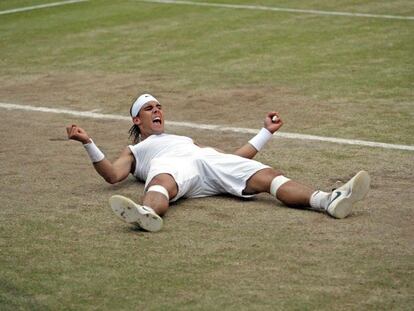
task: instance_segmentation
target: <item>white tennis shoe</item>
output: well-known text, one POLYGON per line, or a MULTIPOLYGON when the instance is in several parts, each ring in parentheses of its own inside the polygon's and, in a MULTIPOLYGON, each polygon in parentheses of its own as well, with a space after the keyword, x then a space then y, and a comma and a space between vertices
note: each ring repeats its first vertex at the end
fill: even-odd
POLYGON ((370 178, 369 174, 365 171, 360 171, 344 185, 333 191, 330 197, 328 205, 326 209, 327 213, 333 217, 341 219, 346 217, 351 213, 353 204, 358 201, 362 200, 368 192, 370 187, 370 178))
POLYGON ((150 208, 137 204, 128 198, 120 195, 115 195, 110 198, 109 202, 112 209, 117 216, 122 220, 130 224, 134 224, 147 231, 154 232, 161 230, 163 223, 162 218, 158 215, 150 208))

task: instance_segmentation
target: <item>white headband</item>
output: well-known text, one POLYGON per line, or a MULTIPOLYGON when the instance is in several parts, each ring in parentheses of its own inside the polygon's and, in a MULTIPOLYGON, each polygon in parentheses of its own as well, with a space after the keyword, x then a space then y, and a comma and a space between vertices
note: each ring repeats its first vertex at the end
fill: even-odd
POLYGON ((154 101, 158 103, 159 103, 157 99, 151 95, 149 94, 144 94, 138 97, 138 98, 133 104, 130 111, 132 117, 134 117, 138 116, 139 112, 144 105, 149 102, 154 101))

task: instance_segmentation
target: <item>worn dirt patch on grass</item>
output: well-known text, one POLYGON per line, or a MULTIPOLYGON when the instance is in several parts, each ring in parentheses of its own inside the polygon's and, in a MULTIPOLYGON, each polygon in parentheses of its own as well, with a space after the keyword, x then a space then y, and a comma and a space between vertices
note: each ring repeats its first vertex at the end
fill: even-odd
POLYGON ((40 106, 55 107, 128 115, 130 105, 136 96, 144 92, 150 92, 159 99, 163 105, 169 120, 180 121, 187 121, 239 127, 257 128, 261 126, 265 115, 269 111, 280 111, 285 124, 282 131, 355 139, 361 139, 404 144, 414 144, 412 132, 401 120, 412 115, 411 105, 402 103, 392 105, 385 103, 353 103, 344 101, 340 98, 324 101, 305 96, 296 90, 284 87, 266 86, 244 86, 228 89, 183 90, 174 87, 174 82, 166 75, 152 75, 90 72, 73 72, 67 73, 51 72, 47 74, 33 74, 19 77, 11 76, 0 76, 0 97, 3 102, 8 102, 40 106))
MULTIPOLYGON (((281 308, 308 306, 327 310, 340 309, 344 306, 375 310, 412 305, 412 277, 414 249, 412 224, 414 220, 412 185, 414 181, 412 170, 413 157, 411 152, 396 151, 274 138, 256 158, 283 171, 287 176, 328 191, 336 181, 347 181, 357 170, 364 169, 372 175, 372 188, 366 200, 358 204, 349 218, 338 221, 319 213, 282 207, 266 194, 251 200, 241 200, 225 196, 194 200, 183 200, 173 205, 165 219, 165 227, 160 233, 151 235, 132 229, 114 217, 108 207, 107 199, 115 193, 125 195, 139 201, 144 186, 131 178, 117 186, 108 185, 95 173, 81 144, 66 140, 65 126, 74 123, 83 126, 110 159, 114 159, 129 141, 127 135, 129 122, 96 120, 44 113, 2 110, 0 128, 3 134, 0 158, 2 208, 0 212, 1 229, 0 244, 4 250, 0 256, 0 279, 14 281, 1 289, 1 293, 20 292, 30 297, 31 304, 45 304, 52 309, 62 305, 75 305, 79 301, 87 305, 91 296, 117 308, 133 304, 144 307, 152 304, 154 290, 162 291, 165 305, 201 307, 214 303, 218 309, 245 306, 251 309, 272 309, 276 300, 281 308), (115 284, 118 289, 127 288, 121 303, 117 293, 109 284, 115 284), (142 292, 142 301, 136 302, 136 291, 142 292)), ((102 109, 106 112, 125 113, 124 104, 133 97, 140 80, 126 75, 80 74, 73 75, 41 75, 25 77, 18 81, 2 80, 0 93, 4 101, 54 107, 68 107, 81 110, 102 109)), ((265 88, 182 94, 164 89, 159 92, 160 99, 167 100, 166 109, 174 120, 206 121, 260 128, 264 108, 268 103, 265 88), (237 116, 249 117, 250 123, 237 120, 237 116), (230 100, 216 109, 223 97, 230 100), (193 106, 194 102, 203 103, 203 109, 193 106)), ((180 135, 190 135, 200 144, 214 146, 229 152, 244 144, 251 136, 232 133, 219 134, 170 126, 169 131, 180 135)), ((284 95, 284 103, 300 101, 300 96, 288 90, 272 91, 284 95)), ((142 85, 151 86, 147 79, 142 85)))

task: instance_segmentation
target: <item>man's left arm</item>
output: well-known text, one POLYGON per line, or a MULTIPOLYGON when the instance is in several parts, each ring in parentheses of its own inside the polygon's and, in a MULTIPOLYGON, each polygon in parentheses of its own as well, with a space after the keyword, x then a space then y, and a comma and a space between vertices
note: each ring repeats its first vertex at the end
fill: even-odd
POLYGON ((264 126, 255 137, 252 138, 248 143, 244 145, 240 148, 235 151, 234 154, 238 155, 245 158, 252 159, 264 146, 276 131, 280 129, 283 124, 283 122, 280 117, 279 113, 272 111, 267 114, 264 121, 264 126))

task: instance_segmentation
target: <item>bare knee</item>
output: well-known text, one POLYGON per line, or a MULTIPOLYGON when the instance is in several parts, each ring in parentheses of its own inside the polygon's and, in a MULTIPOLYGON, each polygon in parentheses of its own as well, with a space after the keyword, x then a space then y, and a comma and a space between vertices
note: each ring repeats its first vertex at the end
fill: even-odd
POLYGON ((171 175, 163 173, 163 174, 156 175, 149 183, 147 187, 147 189, 152 186, 157 185, 164 187, 167 191, 170 199, 174 198, 177 195, 178 191, 178 187, 174 179, 171 175))
POLYGON ((261 170, 252 175, 248 180, 246 184, 246 187, 243 192, 245 194, 252 194, 264 192, 269 192, 271 183, 274 178, 284 174, 280 171, 272 168, 268 168, 261 170))

